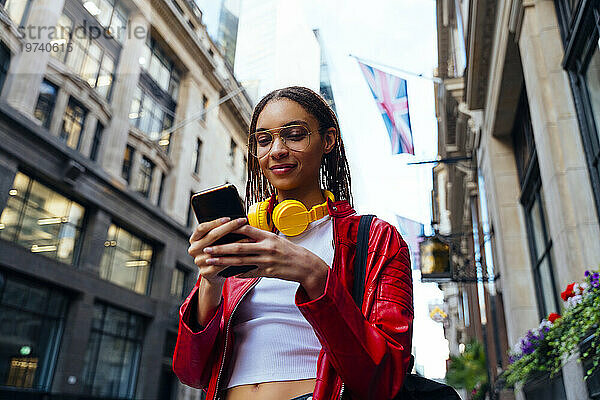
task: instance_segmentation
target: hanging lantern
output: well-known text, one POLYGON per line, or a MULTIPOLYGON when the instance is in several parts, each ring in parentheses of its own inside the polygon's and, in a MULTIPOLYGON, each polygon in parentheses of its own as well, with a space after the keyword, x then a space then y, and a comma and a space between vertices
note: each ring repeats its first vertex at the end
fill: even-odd
POLYGON ((452 279, 452 274, 450 262, 450 246, 435 236, 427 237, 424 241, 420 243, 420 258, 421 280, 424 282, 438 282, 447 281, 452 279))

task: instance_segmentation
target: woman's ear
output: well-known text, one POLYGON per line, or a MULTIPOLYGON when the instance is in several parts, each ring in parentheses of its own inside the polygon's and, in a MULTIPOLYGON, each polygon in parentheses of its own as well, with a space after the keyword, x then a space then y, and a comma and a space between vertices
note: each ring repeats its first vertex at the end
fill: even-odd
POLYGON ((324 154, 328 154, 329 153, 335 148, 336 140, 336 134, 337 132, 335 128, 331 127, 323 134, 324 150, 324 154))

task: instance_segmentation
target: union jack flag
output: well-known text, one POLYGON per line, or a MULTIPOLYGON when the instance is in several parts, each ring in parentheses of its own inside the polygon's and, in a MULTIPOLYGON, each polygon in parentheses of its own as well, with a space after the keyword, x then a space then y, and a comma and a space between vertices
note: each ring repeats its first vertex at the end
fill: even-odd
POLYGON ((406 80, 384 72, 378 69, 363 63, 357 60, 365 77, 384 120, 391 141, 393 154, 407 153, 414 155, 414 148, 409 111, 406 80))

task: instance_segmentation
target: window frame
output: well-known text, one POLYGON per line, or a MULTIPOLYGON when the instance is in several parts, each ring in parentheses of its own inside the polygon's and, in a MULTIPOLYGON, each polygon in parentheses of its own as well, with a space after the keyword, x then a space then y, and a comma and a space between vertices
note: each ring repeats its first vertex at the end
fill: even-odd
POLYGON ((49 129, 54 114, 56 102, 58 95, 60 89, 58 85, 57 85, 45 78, 44 78, 40 87, 40 92, 39 92, 34 111, 34 118, 40 104, 40 100, 42 95, 41 90, 42 85, 46 84, 54 89, 55 93, 53 97, 50 105, 49 112, 46 117, 45 122, 36 117, 42 124, 43 128, 49 129))
MULTIPOLYGON (((18 218, 17 227, 11 238, 5 240, 15 243, 28 249, 20 243, 19 239, 23 226, 23 222, 26 215, 25 211, 30 205, 28 204, 32 186, 36 183, 44 187, 48 190, 64 198, 71 203, 75 204, 83 209, 80 225, 76 225, 70 222, 65 222, 75 230, 74 241, 75 241, 72 252, 72 257, 70 262, 66 262, 59 258, 57 252, 51 257, 44 253, 42 255, 61 263, 75 267, 79 267, 82 246, 86 228, 88 224, 88 219, 89 215, 88 208, 83 204, 65 194, 54 187, 39 179, 35 175, 19 169, 15 177, 20 173, 28 179, 27 188, 22 198, 20 208, 18 211, 18 218)), ((58 233, 62 232, 62 225, 58 233)), ((4 210, 1 211, 0 216, 3 214, 4 210)))
POLYGON ((90 88, 95 91, 110 104, 112 100, 116 72, 120 59, 120 52, 122 48, 122 44, 113 37, 107 37, 104 28, 95 17, 90 14, 80 1, 67 1, 61 14, 64 15, 71 20, 71 25, 67 34, 67 43, 61 46, 65 49, 76 46, 73 37, 74 30, 85 32, 85 37, 88 41, 83 59, 77 72, 69 63, 70 57, 74 57, 74 51, 62 50, 58 52, 51 51, 51 56, 66 66, 80 79, 87 82, 81 73, 84 66, 89 47, 89 42, 93 42, 101 49, 101 55, 98 64, 98 68, 95 74, 95 86, 90 88), (111 83, 105 95, 98 90, 98 81, 103 70, 104 62, 106 56, 111 58, 113 62, 113 69, 110 74, 111 83), (98 37, 90 38, 90 28, 99 29, 102 34, 98 37), (86 26, 86 30, 81 28, 86 26))
POLYGON ((544 205, 542 201, 542 183, 536 154, 534 154, 534 159, 521 195, 521 202, 525 215, 527 236, 532 272, 534 276, 534 281, 538 311, 540 318, 545 318, 551 312, 560 313, 561 309, 558 299, 558 293, 553 260, 551 254, 553 250, 553 242, 548 231, 548 227, 544 205), (540 270, 545 261, 548 264, 550 279, 553 288, 552 299, 554 309, 550 310, 546 308, 546 301, 543 294, 544 292, 540 270), (543 242, 542 244, 544 248, 543 253, 539 255, 535 239, 535 229, 533 221, 533 205, 537 202, 539 206, 543 242))
MULTIPOLYGON (((600 121, 595 121, 588 92, 586 75, 589 64, 600 39, 600 5, 597 1, 589 0, 580 0, 572 10, 567 0, 554 0, 564 49, 562 64, 568 75, 574 100, 576 113, 590 179, 591 187, 596 208, 596 216, 600 222, 600 121)), ((591 382, 598 381, 600 373, 596 373, 585 382, 588 394, 592 395, 595 390, 591 382)))
POLYGON ((596 126, 596 122, 600 127, 600 121, 595 121, 588 92, 586 76, 587 69, 594 52, 598 47, 598 41, 600 37, 600 4, 591 0, 580 0, 572 10, 567 0, 555 0, 555 6, 558 18, 562 41, 565 52, 562 64, 568 75, 575 104, 575 108, 584 151, 595 204, 597 217, 600 222, 600 128, 596 126))
POLYGON ((560 309, 553 260, 551 254, 553 250, 552 239, 549 233, 545 213, 541 199, 542 184, 539 169, 528 100, 525 86, 523 84, 517 108, 517 114, 511 134, 514 155, 517 168, 521 192, 519 200, 524 212, 532 275, 536 296, 537 307, 540 318, 545 318, 551 310, 546 310, 540 271, 540 267, 545 260, 548 262, 550 278, 553 290, 552 297, 555 309, 551 311, 558 312, 560 309), (545 249, 542 255, 538 255, 535 240, 535 234, 531 210, 537 199, 541 212, 542 233, 545 249))
POLYGON ((92 145, 90 151, 89 157, 91 161, 97 162, 98 156, 99 156, 103 133, 104 133, 104 125, 98 120, 96 126, 92 140, 92 145))
POLYGON ((203 112, 201 116, 201 120, 202 122, 206 122, 207 118, 207 113, 209 100, 207 96, 203 94, 202 97, 202 110, 203 112))
MULTIPOLYGON (((46 323, 49 321, 56 323, 53 341, 45 351, 47 365, 44 365, 41 373, 40 384, 36 387, 26 389, 33 390, 42 390, 46 391, 50 390, 56 366, 64 332, 65 323, 69 312, 70 298, 68 294, 55 287, 38 282, 18 275, 14 275, 8 271, 0 270, 0 309, 5 308, 11 308, 22 313, 29 313, 41 318, 46 323), (58 295, 62 296, 61 304, 62 310, 54 316, 49 315, 48 312, 37 312, 13 305, 2 303, 3 295, 9 281, 20 283, 26 286, 41 289, 47 291, 51 297, 55 297, 58 295)), ((0 383, 0 388, 10 388, 25 389, 24 387, 20 386, 11 386, 0 383)), ((50 301, 46 306, 48 310, 50 301)))
POLYGON ((141 76, 130 106, 129 115, 129 120, 130 124, 141 131, 149 140, 158 142, 157 143, 168 155, 170 147, 170 133, 166 138, 162 136, 153 137, 152 132, 144 129, 140 126, 142 122, 142 112, 150 112, 154 117, 156 114, 150 110, 144 108, 145 99, 149 98, 153 109, 159 108, 162 113, 162 119, 160 119, 161 131, 156 133, 160 134, 163 131, 172 127, 175 120, 175 115, 176 103, 170 101, 162 102, 160 96, 156 97, 154 93, 143 82, 148 79, 141 76), (134 102, 139 102, 137 110, 132 109, 134 102), (166 145, 159 143, 163 140, 167 141, 166 145), (138 115, 134 118, 130 118, 133 113, 138 115), (139 90, 139 99, 136 97, 138 93, 139 90), (171 121, 167 123, 168 119, 171 121))
POLYGON ((169 295, 178 299, 184 299, 187 292, 189 279, 191 274, 188 268, 186 268, 179 264, 174 267, 171 278, 171 285, 169 289, 169 295), (182 274, 182 285, 180 293, 173 293, 173 281, 175 277, 176 272, 182 274))
POLYGON ((28 20, 31 7, 31 4, 34 2, 31 0, 26 0, 27 2, 20 21, 19 22, 15 21, 12 20, 5 7, 8 0, 2 0, 1 2, 0 0, 0 5, 2 6, 12 22, 18 27, 20 27, 24 26, 26 21, 28 20))
MULTIPOLYGON (((86 357, 89 350, 92 353, 89 359, 92 365, 89 366, 85 363, 82 373, 83 392, 89 395, 94 395, 94 382, 96 378, 100 349, 102 343, 102 339, 107 336, 113 338, 117 338, 136 345, 136 359, 132 364, 132 371, 128 374, 132 384, 127 388, 128 394, 123 398, 133 399, 135 396, 139 374, 141 367, 141 357, 143 350, 143 344, 147 328, 147 321, 140 315, 120 307, 101 301, 96 301, 94 305, 94 315, 96 311, 96 307, 102 307, 101 311, 102 317, 99 328, 92 322, 89 339, 86 348, 86 357), (126 313, 128 322, 125 336, 112 333, 104 330, 106 322, 106 315, 109 308, 126 313), (139 318, 139 323, 141 327, 140 337, 134 338, 128 336, 131 326, 130 322, 132 317, 139 318), (100 338, 94 342, 92 338, 96 334, 100 338), (91 383, 88 381, 91 377, 91 383), (90 346, 94 346, 93 350, 90 346)), ((120 368, 123 369, 123 357, 121 357, 121 363, 120 368)))
POLYGON ((143 79, 149 90, 168 105, 169 100, 176 104, 178 99, 181 82, 181 73, 172 59, 167 55, 165 51, 155 38, 147 34, 143 55, 149 57, 146 63, 141 64, 140 69, 140 83, 143 79), (166 89, 162 87, 150 70, 150 65, 154 56, 168 71, 169 75, 169 81, 166 89))
POLYGON ((105 248, 100 261, 100 266, 98 272, 99 279, 112 283, 127 290, 146 296, 150 294, 153 277, 153 273, 156 266, 156 256, 157 246, 142 236, 137 234, 135 231, 128 228, 124 225, 114 220, 113 219, 106 234, 106 239, 104 245, 105 248), (136 281, 133 288, 128 287, 110 279, 114 271, 115 266, 114 261, 116 251, 131 251, 131 247, 127 248, 121 247, 117 248, 116 240, 110 237, 110 230, 113 225, 117 231, 115 234, 115 238, 119 236, 117 232, 121 230, 140 241, 140 245, 139 250, 144 249, 144 245, 148 246, 152 252, 149 262, 148 268, 147 279, 143 292, 138 292, 135 288, 137 282, 138 272, 136 272, 136 281), (111 251, 109 265, 108 277, 102 277, 103 272, 103 264, 106 251, 111 251))
POLYGON ((63 116, 61 125, 61 129, 59 133, 59 139, 69 147, 79 152, 81 144, 81 140, 85 132, 85 125, 87 117, 88 117, 89 111, 80 101, 73 96, 70 96, 65 109, 63 116), (70 141, 72 132, 69 132, 65 137, 65 123, 68 111, 71 106, 78 107, 83 110, 83 116, 80 123, 81 127, 77 140, 75 147, 69 146, 68 142, 70 141))
POLYGON ((8 72, 12 58, 12 53, 8 47, 4 43, 0 42, 0 58, 1 62, 0 63, 0 92, 2 91, 8 72))
POLYGON ((203 143, 203 142, 200 138, 196 138, 196 148, 193 157, 194 162, 193 163, 193 171, 194 175, 199 173, 200 164, 201 154, 203 143))
POLYGON ((230 139, 230 145, 229 156, 230 166, 233 167, 235 166, 235 161, 237 150, 238 145, 237 144, 233 138, 232 136, 230 139))
POLYGON ((160 207, 162 202, 163 195, 166 176, 164 172, 161 172, 160 175, 160 180, 158 196, 157 201, 157 206, 160 207))
POLYGON ((136 191, 146 198, 150 198, 152 188, 152 184, 154 171, 156 167, 155 163, 147 156, 143 155, 140 159, 137 172, 138 176, 138 183, 136 191), (148 166, 149 171, 145 170, 148 166))
POLYGON ((190 228, 194 225, 194 219, 195 217, 191 201, 191 197, 196 193, 194 191, 190 191, 190 200, 188 201, 188 205, 187 220, 186 225, 189 229, 190 228))
POLYGON ((127 144, 124 152, 122 165, 121 172, 121 176, 129 185, 131 181, 133 161, 135 156, 136 150, 134 146, 127 144), (127 159, 125 156, 129 150, 129 156, 127 159))

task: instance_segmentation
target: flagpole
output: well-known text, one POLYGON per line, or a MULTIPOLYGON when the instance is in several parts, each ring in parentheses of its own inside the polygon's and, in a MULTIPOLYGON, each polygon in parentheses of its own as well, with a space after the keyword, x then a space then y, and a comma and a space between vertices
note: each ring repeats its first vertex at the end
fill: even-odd
POLYGON ((365 59, 351 54, 348 55, 352 57, 359 61, 369 64, 373 64, 381 66, 385 68, 397 71, 415 77, 423 79, 432 81, 436 83, 443 83, 442 79, 435 77, 424 76, 424 75, 394 67, 374 61, 365 59))

